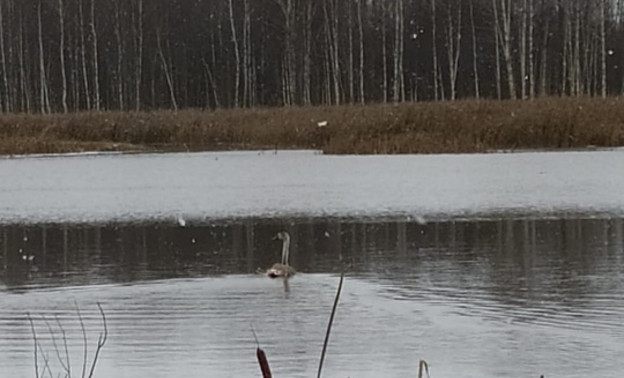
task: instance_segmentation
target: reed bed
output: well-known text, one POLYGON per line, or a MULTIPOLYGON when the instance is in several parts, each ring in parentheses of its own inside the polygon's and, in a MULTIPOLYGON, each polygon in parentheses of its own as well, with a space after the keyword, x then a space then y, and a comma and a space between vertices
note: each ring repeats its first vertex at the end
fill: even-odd
POLYGON ((0 116, 0 154, 52 153, 86 151, 151 151, 273 149, 318 149, 330 154, 460 153, 499 150, 611 147, 624 145, 624 98, 557 98, 528 101, 465 100, 461 101, 416 103, 246 109, 207 111, 198 110, 135 112, 91 112, 43 115, 5 114, 0 116))

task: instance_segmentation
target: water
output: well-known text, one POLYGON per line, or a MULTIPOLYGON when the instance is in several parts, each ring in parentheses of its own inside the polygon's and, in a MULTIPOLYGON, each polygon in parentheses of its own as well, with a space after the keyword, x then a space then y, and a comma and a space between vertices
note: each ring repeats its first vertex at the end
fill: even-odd
POLYGON ((407 156, 324 156, 311 151, 122 155, 0 159, 0 377, 22 377, 66 375, 81 377, 83 368, 88 371, 104 324, 96 303, 102 304, 109 334, 94 371, 97 378, 259 376, 252 325, 277 377, 315 377, 327 322, 342 268, 347 272, 324 369, 325 377, 416 377, 420 358, 430 363, 432 377, 619 377, 624 369, 624 190, 624 150, 584 152, 407 156), (268 279, 261 273, 280 258, 280 243, 271 239, 281 229, 292 233, 291 263, 301 272, 288 282, 268 279), (30 316, 38 340, 36 367, 30 316), (82 363, 86 335, 88 363, 82 363))
POLYGON ((624 149, 610 151, 543 153, 440 155, 361 156, 327 156, 309 151, 248 152, 122 155, 0 159, 0 223, 86 223, 118 221, 133 222, 151 221, 170 222, 179 218, 196 221, 230 218, 265 217, 397 217, 440 219, 508 215, 586 216, 598 213, 624 217, 624 149))
POLYGON ((326 377, 416 376, 419 358, 430 362, 432 377, 581 377, 586 376, 619 377, 624 369, 624 257, 624 220, 606 217, 595 219, 509 219, 419 222, 308 218, 254 218, 184 225, 167 223, 6 225, 0 228, 1 247, 0 324, 0 376, 29 377, 34 376, 33 343, 26 312, 32 315, 42 349, 48 352, 50 371, 61 372, 50 329, 64 357, 62 338, 55 316, 65 331, 74 377, 82 370, 83 338, 75 307, 79 306, 88 336, 90 358, 103 325, 95 302, 101 303, 107 318, 109 337, 96 368, 96 377, 224 377, 259 376, 252 325, 277 377, 315 376, 326 325, 343 265, 347 273, 324 368, 326 377), (293 241, 290 262, 300 270, 285 289, 283 281, 269 279, 257 272, 279 260, 280 243, 271 239, 281 229, 290 231, 293 241))

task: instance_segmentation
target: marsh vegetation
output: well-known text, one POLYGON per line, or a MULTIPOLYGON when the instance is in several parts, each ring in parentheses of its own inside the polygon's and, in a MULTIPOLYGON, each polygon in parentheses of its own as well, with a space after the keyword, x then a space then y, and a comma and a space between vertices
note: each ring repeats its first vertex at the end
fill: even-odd
POLYGON ((533 101, 486 101, 470 100, 443 102, 245 109, 210 111, 195 110, 140 112, 91 112, 43 115, 7 114, 0 116, 0 154, 50 153, 88 151, 179 151, 257 149, 318 149, 330 154, 429 153, 484 152, 493 150, 607 147, 624 145, 624 107, 621 99, 571 98, 547 98, 533 101))

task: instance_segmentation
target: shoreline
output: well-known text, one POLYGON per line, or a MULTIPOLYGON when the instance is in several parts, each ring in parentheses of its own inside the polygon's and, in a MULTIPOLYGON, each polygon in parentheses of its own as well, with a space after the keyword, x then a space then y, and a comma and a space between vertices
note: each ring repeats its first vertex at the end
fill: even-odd
POLYGON ((555 150, 612 148, 624 146, 624 101, 620 98, 566 98, 550 97, 532 101, 512 100, 466 100, 442 102, 244 109, 209 111, 193 109, 173 111, 115 112, 91 112, 60 114, 0 114, 0 156, 16 155, 96 152, 188 152, 201 151, 310 149, 322 151, 326 154, 385 154, 482 153, 525 150, 555 150))

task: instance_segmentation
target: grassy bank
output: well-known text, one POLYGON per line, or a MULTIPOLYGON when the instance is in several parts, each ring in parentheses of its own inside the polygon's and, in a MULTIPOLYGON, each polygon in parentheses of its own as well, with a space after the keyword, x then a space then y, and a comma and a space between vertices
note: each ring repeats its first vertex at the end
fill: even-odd
POLYGON ((575 148, 590 146, 607 147, 624 145, 624 99, 590 99, 549 98, 533 101, 467 101, 386 105, 319 107, 301 107, 266 109, 207 111, 196 110, 140 112, 113 112, 41 115, 0 115, 0 154, 11 154, 125 150, 215 150, 281 148, 321 149, 326 153, 411 153, 478 152, 502 149, 575 148))

